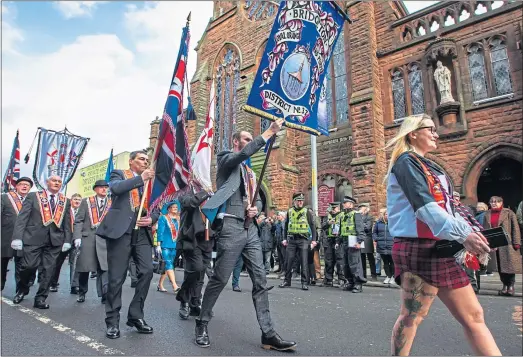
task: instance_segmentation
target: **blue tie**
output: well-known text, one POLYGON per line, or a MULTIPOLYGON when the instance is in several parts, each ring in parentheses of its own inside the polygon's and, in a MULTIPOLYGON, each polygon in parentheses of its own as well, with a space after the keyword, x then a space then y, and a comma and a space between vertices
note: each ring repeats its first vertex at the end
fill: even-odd
POLYGON ((50 205, 53 212, 55 211, 55 197, 54 199, 55 195, 53 193, 50 197, 50 205))

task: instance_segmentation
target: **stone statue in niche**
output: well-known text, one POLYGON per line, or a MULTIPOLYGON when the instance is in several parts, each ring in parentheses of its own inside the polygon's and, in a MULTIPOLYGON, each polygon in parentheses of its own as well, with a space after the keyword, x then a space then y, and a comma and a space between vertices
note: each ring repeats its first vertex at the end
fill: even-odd
POLYGON ((438 61, 436 70, 434 72, 434 78, 440 93, 440 105, 446 103, 450 102, 454 102, 451 91, 451 73, 449 69, 443 65, 441 61, 438 61))

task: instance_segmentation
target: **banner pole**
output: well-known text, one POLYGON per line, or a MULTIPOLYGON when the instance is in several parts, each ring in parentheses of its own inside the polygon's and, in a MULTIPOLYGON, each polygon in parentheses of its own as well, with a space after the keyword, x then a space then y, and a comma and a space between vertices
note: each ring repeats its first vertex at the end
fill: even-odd
POLYGON ((312 182, 311 193, 312 209, 316 216, 318 216, 318 196, 317 173, 317 137, 311 134, 311 176, 312 174, 311 181, 312 182))

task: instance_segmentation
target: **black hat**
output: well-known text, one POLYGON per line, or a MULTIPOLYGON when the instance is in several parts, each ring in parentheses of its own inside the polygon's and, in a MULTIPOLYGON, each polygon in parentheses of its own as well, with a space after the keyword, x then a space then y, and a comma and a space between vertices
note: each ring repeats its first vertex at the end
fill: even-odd
POLYGON ((297 200, 298 201, 304 201, 305 198, 303 193, 299 192, 301 193, 295 193, 293 196, 293 201, 297 200))
POLYGON ((355 199, 349 196, 344 196, 343 200, 344 204, 346 202, 351 202, 355 204, 357 203, 355 199))
POLYGON ((109 186, 107 182, 104 180, 97 180, 94 185, 93 187, 93 191, 96 187, 107 187, 109 186))
POLYGON ((329 205, 332 207, 340 206, 340 202, 336 201, 337 202, 331 202, 329 205))
POLYGON ((32 182, 31 178, 27 177, 21 177, 17 180, 16 181, 15 186, 19 184, 19 183, 24 181, 29 183, 31 186, 32 188, 33 184, 33 180, 32 182))

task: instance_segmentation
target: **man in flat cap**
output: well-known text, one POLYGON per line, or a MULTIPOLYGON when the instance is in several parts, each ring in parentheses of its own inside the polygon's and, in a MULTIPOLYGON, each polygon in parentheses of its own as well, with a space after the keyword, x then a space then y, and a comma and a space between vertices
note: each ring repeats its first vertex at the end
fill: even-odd
POLYGON ((292 266, 296 253, 299 252, 301 260, 301 276, 302 290, 308 290, 309 280, 308 258, 309 236, 312 240, 310 244, 313 249, 316 245, 316 235, 315 220, 312 211, 304 207, 304 194, 300 192, 293 195, 293 206, 288 210, 287 217, 284 224, 284 232, 286 239, 282 242, 286 247, 286 251, 287 259, 286 264, 287 268, 284 281, 279 286, 280 288, 291 287, 292 270, 289 268, 292 266))
POLYGON ((354 293, 358 293, 362 292, 362 284, 368 282, 363 276, 360 248, 361 250, 361 244, 365 238, 365 233, 360 213, 354 210, 354 206, 357 200, 349 196, 344 196, 343 201, 343 212, 340 220, 341 224, 341 233, 337 241, 336 249, 342 249, 342 253, 344 257, 344 274, 347 281, 343 289, 354 293))
POLYGON ((20 263, 22 255, 22 251, 16 251, 11 248, 12 237, 16 219, 22 207, 23 202, 33 185, 33 181, 27 177, 20 177, 15 184, 15 190, 1 195, 1 281, 1 290, 3 290, 5 285, 9 260, 14 258, 15 270, 15 280, 18 285, 19 277, 20 263))
MULTIPOLYGON (((337 241, 340 236, 341 218, 342 216, 340 208, 340 202, 332 202, 330 205, 330 211, 322 227, 326 234, 326 238, 324 242, 324 255, 325 263, 324 286, 333 286, 333 280, 334 268, 336 264, 343 265, 343 253, 341 249, 335 249, 337 241)), ((344 282, 345 280, 342 269, 338 269, 338 277, 340 282, 344 282)))
POLYGON ((73 235, 73 240, 75 248, 79 249, 80 253, 76 261, 76 265, 75 270, 78 274, 79 289, 77 302, 82 303, 85 301, 85 295, 88 290, 89 272, 97 271, 97 290, 98 296, 102 298, 102 303, 105 303, 107 291, 108 279, 107 272, 108 268, 107 257, 107 248, 105 239, 96 235, 96 231, 111 206, 111 200, 107 197, 107 193, 109 185, 105 180, 97 180, 92 188, 96 194, 86 198, 82 201, 75 219, 73 235))

